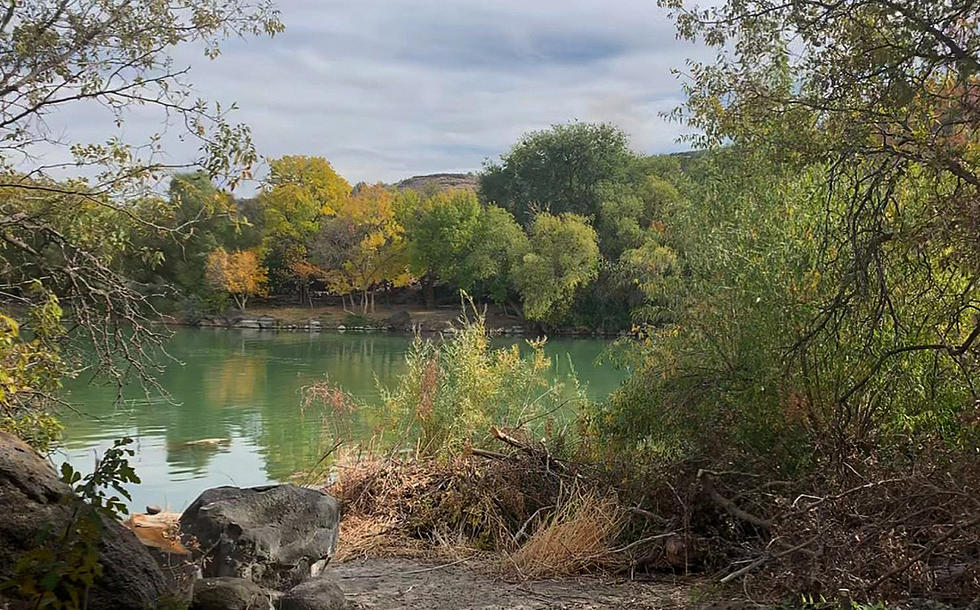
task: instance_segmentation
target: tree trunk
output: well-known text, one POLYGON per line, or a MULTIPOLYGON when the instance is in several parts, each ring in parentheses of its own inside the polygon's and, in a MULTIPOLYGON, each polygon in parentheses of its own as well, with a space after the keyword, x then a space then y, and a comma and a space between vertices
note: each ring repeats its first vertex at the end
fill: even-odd
POLYGON ((428 272, 422 277, 422 282, 424 302, 426 309, 435 309, 434 281, 434 278, 430 272, 428 272))

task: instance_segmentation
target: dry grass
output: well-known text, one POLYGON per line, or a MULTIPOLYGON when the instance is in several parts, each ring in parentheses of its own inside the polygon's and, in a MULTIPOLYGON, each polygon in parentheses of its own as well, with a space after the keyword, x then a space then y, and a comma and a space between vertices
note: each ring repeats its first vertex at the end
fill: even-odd
POLYGON ((361 557, 422 556, 454 559, 475 554, 493 554, 508 557, 509 571, 529 577, 568 574, 608 564, 608 547, 622 528, 622 512, 613 497, 587 491, 582 485, 568 482, 529 457, 515 454, 499 460, 467 455, 448 460, 361 459, 345 465, 328 491, 343 502, 344 510, 338 561, 361 557))
POLYGON ((553 512, 519 549, 508 556, 507 563, 523 577, 532 578, 573 574, 608 567, 615 562, 613 544, 625 523, 625 514, 614 497, 601 497, 593 493, 581 495, 573 492, 557 511, 553 512))

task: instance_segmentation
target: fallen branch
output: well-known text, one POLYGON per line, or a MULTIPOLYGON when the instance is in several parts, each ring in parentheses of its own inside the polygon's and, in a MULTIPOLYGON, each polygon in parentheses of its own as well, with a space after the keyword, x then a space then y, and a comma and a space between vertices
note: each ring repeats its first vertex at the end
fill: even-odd
POLYGON ((818 539, 819 534, 798 545, 775 554, 764 554, 748 565, 736 571, 729 574, 720 580, 719 582, 723 584, 727 583, 757 568, 771 560, 780 558, 802 549, 818 539))
POLYGON ((668 523, 668 520, 650 511, 637 507, 629 507, 628 510, 631 513, 645 518, 658 523, 668 523))
POLYGON ((734 517, 768 531, 772 526, 771 522, 756 516, 738 507, 729 499, 721 495, 715 488, 710 473, 704 470, 698 470, 697 479, 701 481, 703 487, 713 501, 722 507, 734 517))
POLYGON ((503 460, 507 459, 509 457, 505 454, 501 453, 477 448, 472 448, 471 450, 472 454, 478 456, 490 459, 503 460))

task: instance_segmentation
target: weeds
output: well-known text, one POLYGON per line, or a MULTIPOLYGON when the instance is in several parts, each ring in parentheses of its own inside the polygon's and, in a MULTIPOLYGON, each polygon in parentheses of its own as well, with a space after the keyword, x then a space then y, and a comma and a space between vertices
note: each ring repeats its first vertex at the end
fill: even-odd
POLYGON ((527 342, 527 350, 524 354, 517 345, 506 348, 492 348, 483 317, 470 303, 471 318, 463 321, 453 334, 440 343, 416 336, 407 356, 407 372, 393 388, 383 388, 379 414, 383 422, 382 431, 394 446, 415 445, 420 456, 456 456, 469 447, 484 447, 494 442, 490 431, 495 427, 522 427, 526 422, 528 434, 568 437, 572 418, 562 410, 586 407, 588 400, 573 375, 559 381, 553 378, 553 362, 543 353, 544 339, 527 342))

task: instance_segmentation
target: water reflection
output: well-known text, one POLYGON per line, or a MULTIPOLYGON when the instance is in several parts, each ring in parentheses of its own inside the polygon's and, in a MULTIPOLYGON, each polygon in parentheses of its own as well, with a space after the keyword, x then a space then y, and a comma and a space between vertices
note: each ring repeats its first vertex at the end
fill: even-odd
MULTIPOLYGON (((374 401, 378 395, 377 382, 388 384, 405 369, 404 356, 412 339, 393 335, 278 333, 213 329, 179 329, 167 349, 180 364, 169 364, 157 379, 171 397, 147 397, 139 388, 127 388, 125 405, 114 406, 115 388, 78 382, 65 389, 86 415, 66 414, 66 438, 63 452, 76 467, 90 472, 95 454, 107 448, 116 437, 129 436, 137 440, 134 464, 144 483, 133 491, 135 507, 150 503, 168 503, 172 509, 182 509, 205 487, 224 484, 251 485, 284 480, 311 467, 323 453, 331 429, 339 423, 365 438, 370 428, 362 413, 353 413, 341 423, 314 409, 301 409, 300 389, 328 374, 330 380, 363 401, 374 401)), ((566 371, 571 362, 594 396, 603 397, 617 385, 623 374, 610 366, 595 367, 594 362, 606 344, 594 339, 552 340, 547 352, 559 358, 559 371, 566 371)))

